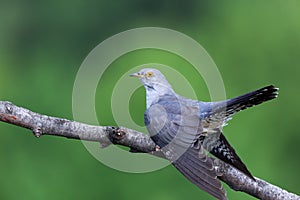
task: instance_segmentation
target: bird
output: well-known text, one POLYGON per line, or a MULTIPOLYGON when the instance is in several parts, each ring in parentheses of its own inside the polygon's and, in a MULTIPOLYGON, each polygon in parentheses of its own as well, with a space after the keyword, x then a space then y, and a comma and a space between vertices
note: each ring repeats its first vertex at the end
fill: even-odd
POLYGON ((142 83, 146 91, 146 109, 144 115, 144 121, 151 138, 167 159, 172 163, 174 167, 186 177, 191 182, 214 197, 220 200, 227 200, 226 192, 222 185, 214 166, 214 158, 208 155, 207 151, 219 159, 239 170, 254 181, 255 179, 225 137, 222 129, 232 117, 236 113, 247 108, 257 105, 275 98, 278 96, 278 88, 272 85, 267 86, 240 96, 225 100, 213 102, 207 102, 189 99, 177 94, 165 77, 158 69, 148 68, 143 68, 139 72, 129 75, 139 79, 142 83))

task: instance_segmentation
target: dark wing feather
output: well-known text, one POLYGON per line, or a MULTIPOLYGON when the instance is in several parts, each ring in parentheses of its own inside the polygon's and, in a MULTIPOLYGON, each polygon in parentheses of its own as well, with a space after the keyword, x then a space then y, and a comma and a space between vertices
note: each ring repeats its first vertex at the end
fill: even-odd
POLYGON ((217 177, 215 170, 213 166, 213 160, 206 156, 205 152, 201 149, 199 149, 192 147, 187 150, 182 156, 172 163, 185 177, 198 187, 203 190, 220 200, 226 200, 226 192, 222 186, 221 182, 217 177))
POLYGON ((234 149, 229 143, 223 134, 223 133, 220 132, 219 134, 211 134, 206 136, 202 136, 200 137, 200 141, 204 148, 210 152, 212 154, 221 160, 231 165, 242 172, 250 178, 255 181, 255 179, 237 154, 234 149))

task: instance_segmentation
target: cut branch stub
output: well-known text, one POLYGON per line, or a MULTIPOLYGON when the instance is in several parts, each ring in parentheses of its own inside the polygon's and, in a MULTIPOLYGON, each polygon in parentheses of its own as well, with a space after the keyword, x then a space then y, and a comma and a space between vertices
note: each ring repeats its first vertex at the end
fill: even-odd
POLYGON ((42 130, 42 124, 41 123, 37 123, 36 127, 33 128, 32 131, 35 137, 39 138, 43 133, 42 130))

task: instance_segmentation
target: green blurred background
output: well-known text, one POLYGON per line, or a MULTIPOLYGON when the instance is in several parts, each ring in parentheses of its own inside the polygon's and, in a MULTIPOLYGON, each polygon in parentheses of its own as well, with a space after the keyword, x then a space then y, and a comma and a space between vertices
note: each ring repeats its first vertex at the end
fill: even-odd
MULTIPOLYGON (((300 105, 299 85, 300 41, 300 1, 231 1, 227 3, 219 1, 154 1, 147 0, 101 1, 17 1, 2 1, 0 3, 0 100, 9 100, 16 104, 44 114, 72 119, 72 89, 77 71, 87 54, 97 45, 108 37, 131 28, 150 26, 170 28, 186 34, 198 41, 208 52, 216 63, 222 75, 229 98, 272 83, 280 88, 280 95, 276 100, 238 114, 225 129, 225 134, 254 175, 300 195, 299 152, 300 134, 298 129, 300 105)), ((80 141, 47 136, 37 139, 32 136, 30 131, 11 125, 0 123, 0 154, 0 199, 131 199, 157 200, 202 199, 213 199, 187 181, 171 166, 155 172, 143 174, 132 174, 120 172, 105 166, 90 155, 80 141)), ((103 125, 115 125, 110 109, 110 97, 112 88, 117 78, 133 66, 152 61, 176 67, 187 64, 175 55, 152 50, 146 50, 131 53, 114 62, 104 76, 105 88, 99 88, 95 99, 100 103, 96 104, 97 114, 103 125)), ((142 123, 144 100, 144 90, 139 90, 132 101, 134 106, 130 105, 131 114, 137 123, 142 123)), ((209 100, 206 88, 202 80, 194 79, 192 83, 197 92, 198 99, 209 100)), ((255 199, 245 194, 232 191, 226 186, 229 199, 255 199)))

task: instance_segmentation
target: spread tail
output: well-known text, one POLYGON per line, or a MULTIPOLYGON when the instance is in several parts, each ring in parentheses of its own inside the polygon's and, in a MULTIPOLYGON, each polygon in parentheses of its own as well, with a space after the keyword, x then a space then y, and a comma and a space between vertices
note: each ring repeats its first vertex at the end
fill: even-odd
POLYGON ((231 116, 240 111, 262 103, 273 99, 277 97, 278 95, 278 88, 272 85, 244 94, 237 97, 222 101, 216 102, 210 102, 208 106, 207 107, 203 107, 201 112, 201 117, 207 121, 207 122, 214 121, 222 119, 230 119, 231 116))
POLYGON ((262 103, 266 101, 272 100, 278 96, 278 88, 272 85, 265 87, 248 93, 225 101, 226 103, 226 114, 229 115, 233 114, 239 111, 262 103))

